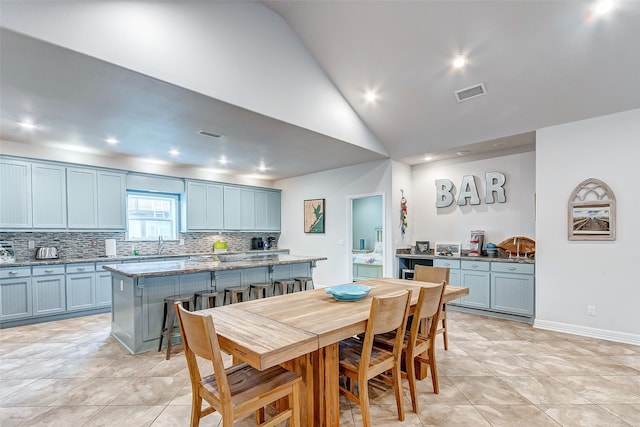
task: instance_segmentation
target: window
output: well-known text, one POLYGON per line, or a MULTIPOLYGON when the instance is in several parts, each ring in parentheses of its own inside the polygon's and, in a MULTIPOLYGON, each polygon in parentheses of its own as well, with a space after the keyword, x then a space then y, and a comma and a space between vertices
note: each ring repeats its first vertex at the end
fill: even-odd
POLYGON ((147 192, 137 192, 129 191, 127 194, 127 218, 128 240, 157 240, 159 236, 167 240, 177 240, 178 232, 178 216, 179 196, 175 194, 170 194, 147 192))

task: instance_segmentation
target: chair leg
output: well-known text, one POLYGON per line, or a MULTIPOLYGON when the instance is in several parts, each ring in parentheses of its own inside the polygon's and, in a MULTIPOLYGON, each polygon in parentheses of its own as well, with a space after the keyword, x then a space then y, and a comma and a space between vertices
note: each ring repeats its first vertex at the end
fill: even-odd
POLYGON ((401 381, 401 373, 400 362, 398 361, 394 366, 392 370, 393 372, 393 379, 396 402, 398 414, 398 419, 403 422, 405 418, 404 411, 401 381))
POLYGON ((358 396, 359 396, 363 425, 365 427, 371 427, 370 411, 369 404, 369 399, 368 384, 366 380, 362 381, 358 379, 358 396))
POLYGON ((407 353, 406 358, 405 367, 406 367, 412 403, 412 408, 414 413, 418 413, 418 406, 416 386, 416 362, 414 361, 413 354, 407 353))
POLYGON ((191 422, 191 427, 198 427, 201 416, 202 398, 192 389, 192 399, 191 422))
POLYGON ((443 335, 444 343, 444 349, 448 351, 448 338, 447 329, 446 308, 446 303, 443 305, 441 314, 442 318, 443 335))
POLYGON ((173 333, 175 318, 175 313, 173 305, 169 304, 165 304, 170 306, 167 309, 167 317, 168 323, 166 327, 167 331, 167 341, 166 356, 166 360, 169 360, 171 351, 173 333))
POLYGON ((159 342, 158 351, 159 352, 161 351, 163 338, 164 334, 164 330, 166 325, 167 311, 167 305, 166 303, 164 304, 161 330, 161 334, 159 342))
POLYGON ((434 392, 434 394, 439 394, 439 387, 437 367, 436 365, 435 350, 434 348, 429 348, 428 352, 430 371, 431 371, 432 381, 434 392))

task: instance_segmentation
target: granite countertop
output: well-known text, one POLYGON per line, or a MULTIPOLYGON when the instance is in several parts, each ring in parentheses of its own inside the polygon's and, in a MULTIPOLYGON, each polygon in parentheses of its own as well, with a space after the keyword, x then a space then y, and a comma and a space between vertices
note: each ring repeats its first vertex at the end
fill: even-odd
POLYGON ((112 265, 102 267, 106 270, 134 278, 158 276, 163 276, 214 271, 241 269, 279 265, 313 262, 328 259, 324 257, 299 256, 279 254, 273 254, 262 257, 251 257, 238 261, 221 262, 210 259, 173 261, 148 262, 112 265))
POLYGON ((396 258, 421 259, 451 259, 458 260, 481 261, 506 262, 517 263, 535 264, 535 259, 531 258, 517 258, 499 257, 477 256, 447 256, 428 254, 404 253, 396 253, 396 258))
MULTIPOLYGON (((209 252, 206 253, 163 254, 155 255, 150 254, 135 256, 120 256, 110 257, 102 256, 94 257, 47 259, 43 260, 29 259, 7 263, 1 263, 0 267, 38 266, 43 265, 54 265, 74 263, 95 262, 106 262, 116 264, 120 262, 136 260, 145 261, 160 258, 198 257, 219 255, 216 253, 209 252)), ((274 254, 280 251, 285 251, 289 249, 269 249, 265 250, 233 251, 226 251, 225 254, 242 254, 242 253, 254 255, 259 254, 274 254)))

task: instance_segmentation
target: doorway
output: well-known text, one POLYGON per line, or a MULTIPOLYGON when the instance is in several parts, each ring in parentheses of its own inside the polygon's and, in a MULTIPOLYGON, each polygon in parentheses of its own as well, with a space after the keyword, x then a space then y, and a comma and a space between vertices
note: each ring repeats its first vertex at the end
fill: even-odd
POLYGON ((380 193, 374 193, 349 197, 350 215, 349 227, 350 245, 349 257, 350 275, 353 282, 378 278, 382 278, 384 270, 384 195, 380 193))

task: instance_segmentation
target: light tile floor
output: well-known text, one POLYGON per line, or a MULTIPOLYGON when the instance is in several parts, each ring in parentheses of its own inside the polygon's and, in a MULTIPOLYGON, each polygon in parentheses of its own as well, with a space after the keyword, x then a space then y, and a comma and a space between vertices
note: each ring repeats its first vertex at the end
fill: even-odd
MULTIPOLYGON (((535 329, 527 324, 450 311, 449 316, 450 342, 448 351, 443 350, 442 340, 438 339, 437 359, 440 378, 440 394, 433 395, 430 378, 419 382, 420 408, 418 415, 412 412, 406 382, 404 382, 406 418, 404 424, 397 420, 393 393, 386 384, 374 382, 370 387, 372 399, 372 417, 375 426, 617 426, 640 425, 640 347, 535 329)), ((190 410, 190 388, 185 360, 179 345, 168 362, 163 353, 153 352, 132 356, 110 336, 110 315, 106 314, 0 330, 0 426, 188 426, 190 410)), ((359 407, 342 398, 341 426, 361 426, 361 417, 359 407)), ((217 426, 220 420, 216 413, 203 419, 202 426, 217 426)), ((243 426, 254 425, 252 416, 237 423, 243 426)))

